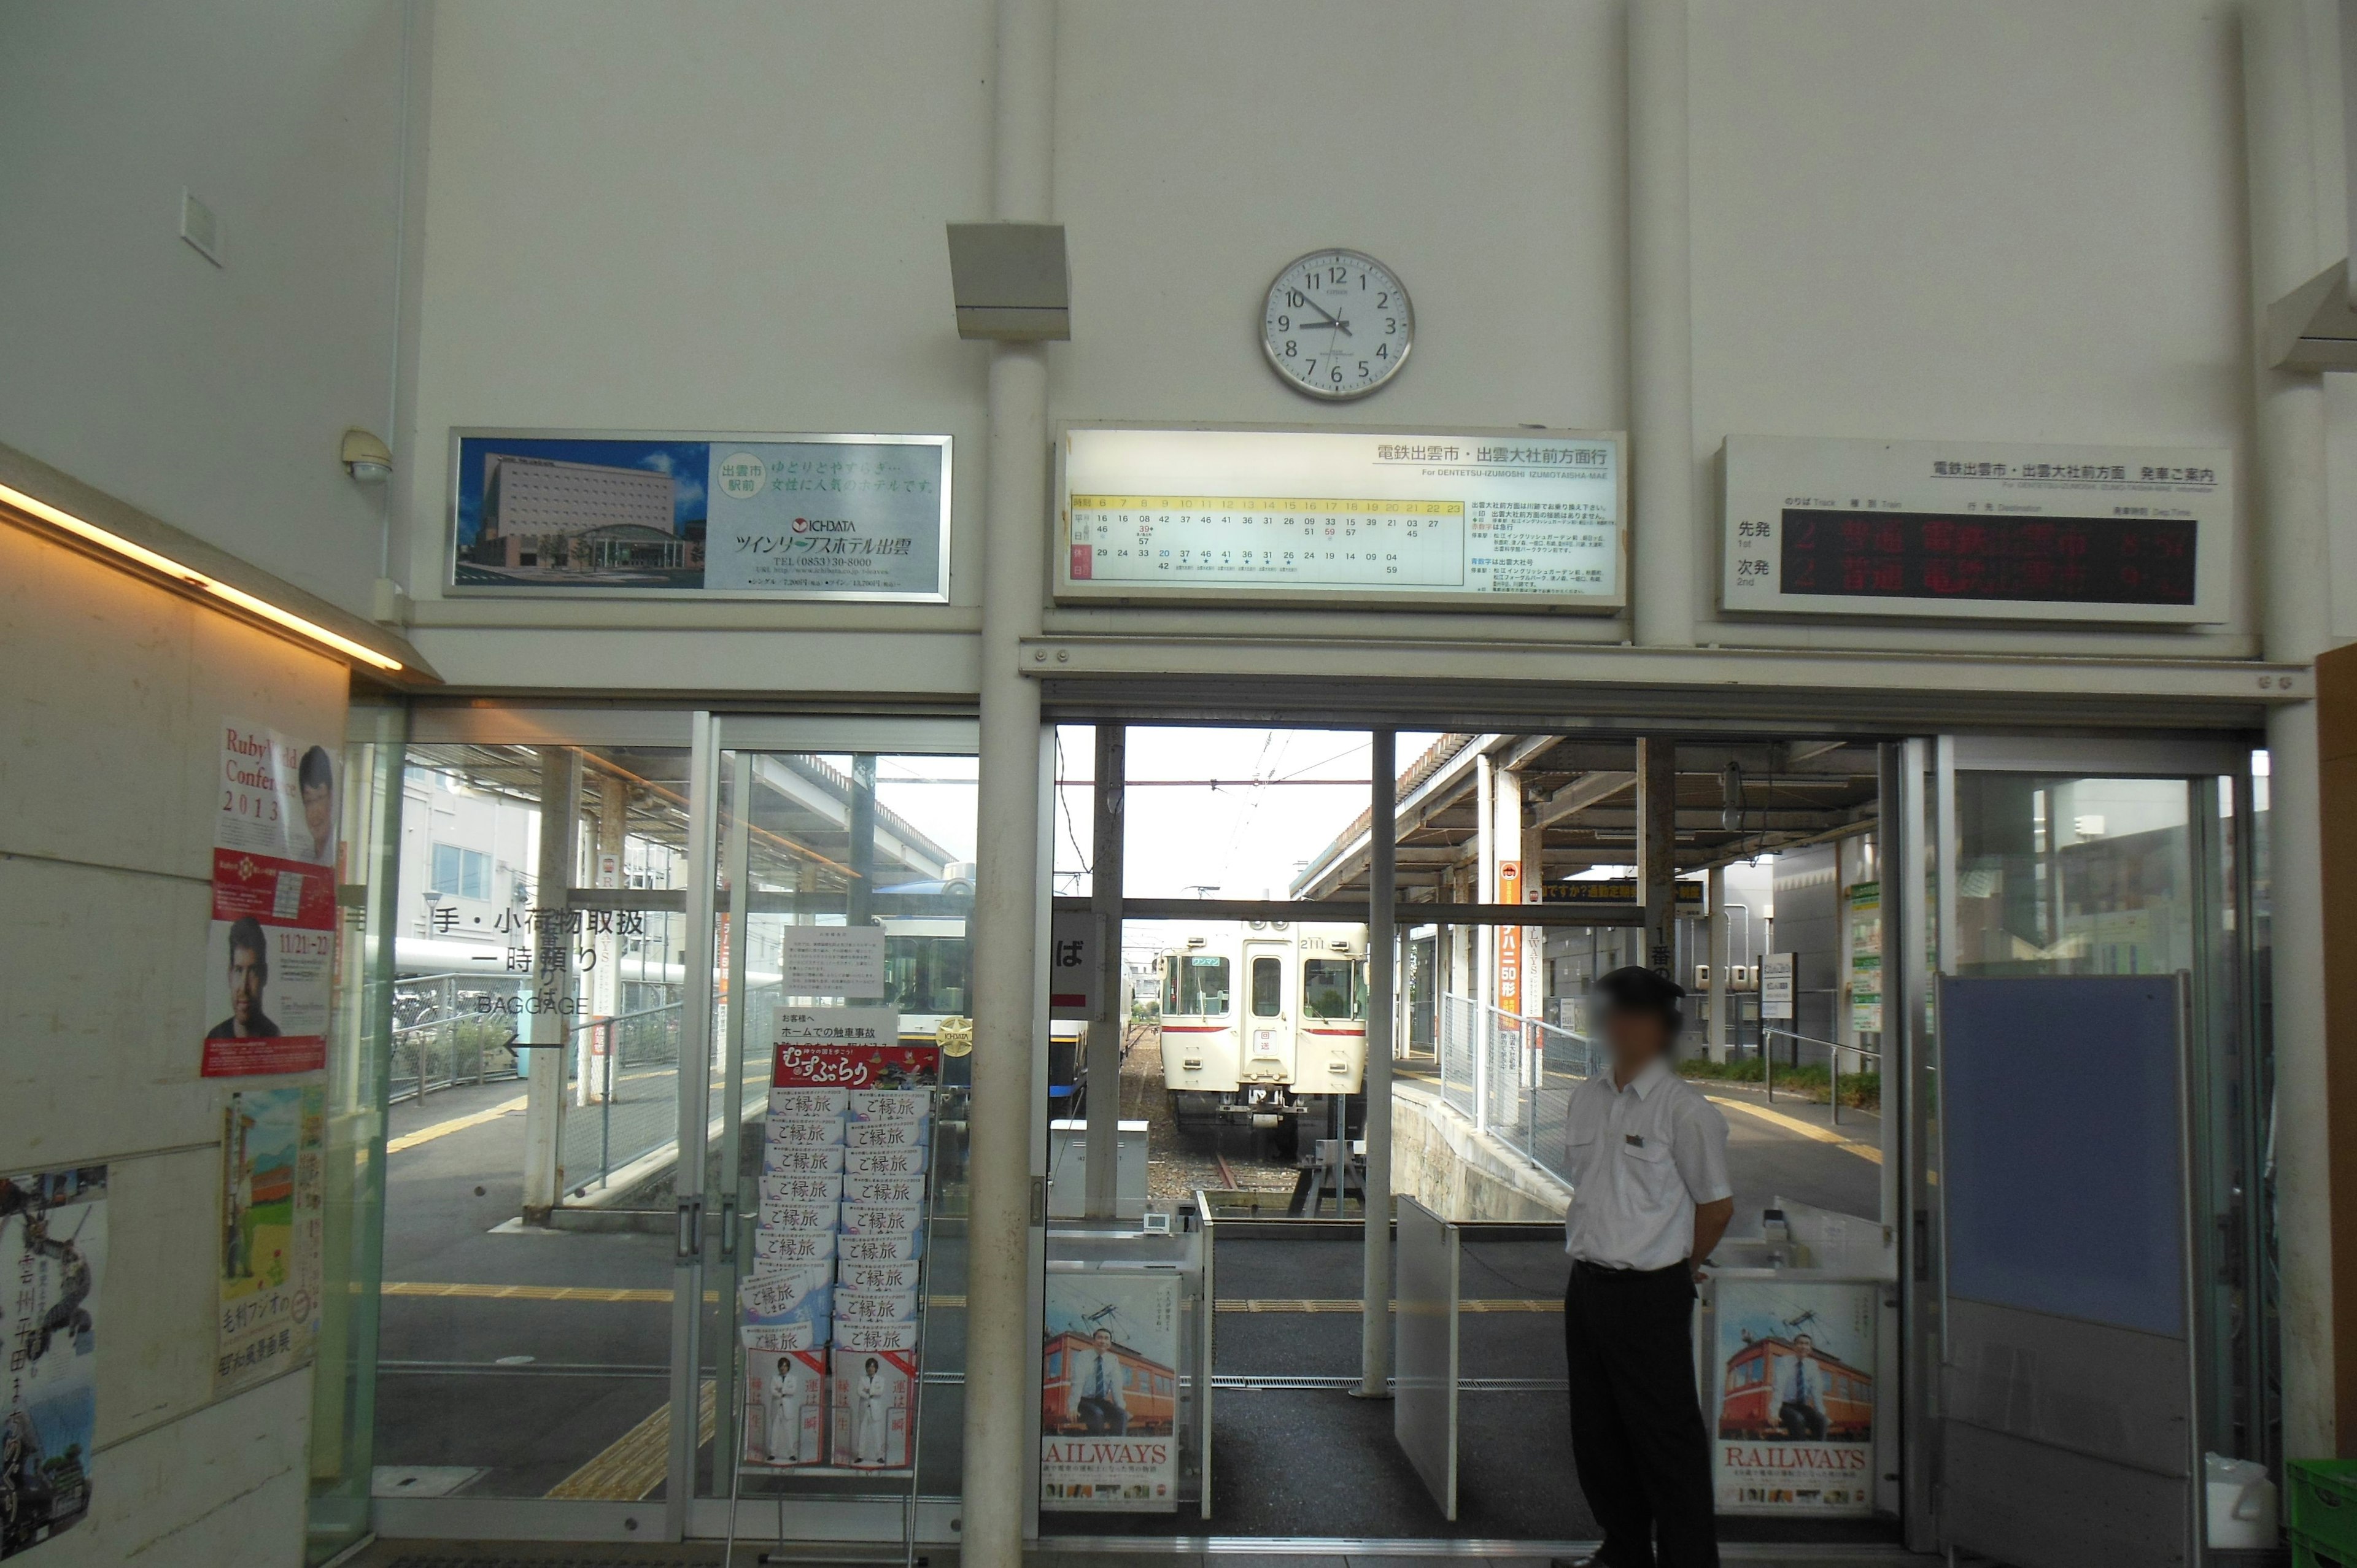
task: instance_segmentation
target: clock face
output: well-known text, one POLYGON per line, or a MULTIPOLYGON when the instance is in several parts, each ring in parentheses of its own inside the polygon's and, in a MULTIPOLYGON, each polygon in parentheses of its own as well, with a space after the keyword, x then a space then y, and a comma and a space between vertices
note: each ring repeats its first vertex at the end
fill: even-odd
POLYGON ((1397 373, 1408 355, 1415 328, 1408 295, 1387 266, 1355 250, 1326 250, 1301 256, 1283 269, 1267 291, 1263 325, 1265 350, 1278 374, 1301 392, 1325 399, 1351 399, 1372 393, 1397 373))

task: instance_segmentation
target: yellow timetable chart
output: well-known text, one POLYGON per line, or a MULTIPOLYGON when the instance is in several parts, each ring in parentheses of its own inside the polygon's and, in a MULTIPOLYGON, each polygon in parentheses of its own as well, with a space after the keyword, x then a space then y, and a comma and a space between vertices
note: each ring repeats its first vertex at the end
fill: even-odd
POLYGON ((1467 505, 1458 500, 1074 494, 1071 499, 1071 578, 1076 582, 1272 584, 1297 586, 1394 587, 1450 591, 1466 587, 1467 505))
POLYGON ((1609 514, 1594 503, 1544 499, 1487 500, 1075 493, 1070 498, 1070 579, 1073 584, 1372 590, 1382 592, 1580 596, 1610 591, 1618 545, 1609 514))

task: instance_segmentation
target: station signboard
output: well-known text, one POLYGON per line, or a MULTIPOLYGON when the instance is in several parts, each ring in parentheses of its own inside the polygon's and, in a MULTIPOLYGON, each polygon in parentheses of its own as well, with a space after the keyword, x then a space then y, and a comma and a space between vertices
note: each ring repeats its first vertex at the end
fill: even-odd
POLYGON ((1284 603, 1612 613, 1626 604, 1625 438, 1617 433, 1541 430, 1415 432, 1350 428, 1148 428, 1075 424, 1060 433, 1054 594, 1062 602, 1284 603))
POLYGON ((1721 604, 1726 612, 2187 626, 2220 624, 2229 618, 2235 508, 2229 451, 2204 449, 1729 436, 1724 446, 1721 604))

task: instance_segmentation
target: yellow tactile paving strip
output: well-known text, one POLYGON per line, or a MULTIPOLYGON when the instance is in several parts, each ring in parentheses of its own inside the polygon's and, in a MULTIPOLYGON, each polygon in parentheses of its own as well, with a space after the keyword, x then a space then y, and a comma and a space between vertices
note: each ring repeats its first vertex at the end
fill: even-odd
MULTIPOLYGON (((544 1495, 553 1498, 639 1501, 651 1494, 667 1477, 671 1434, 671 1406, 667 1402, 544 1495)), ((716 1417, 716 1381, 703 1380, 699 1393, 698 1447, 713 1440, 716 1417)))

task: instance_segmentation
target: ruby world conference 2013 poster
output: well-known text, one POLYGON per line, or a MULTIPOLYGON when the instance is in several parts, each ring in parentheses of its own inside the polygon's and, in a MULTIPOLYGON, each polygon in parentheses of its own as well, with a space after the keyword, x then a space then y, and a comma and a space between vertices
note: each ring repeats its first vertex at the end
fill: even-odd
POLYGON ((327 746, 231 720, 223 725, 216 796, 211 920, 208 943, 202 1076, 232 1077, 314 1071, 323 1068, 335 964, 339 798, 336 757, 327 746))

